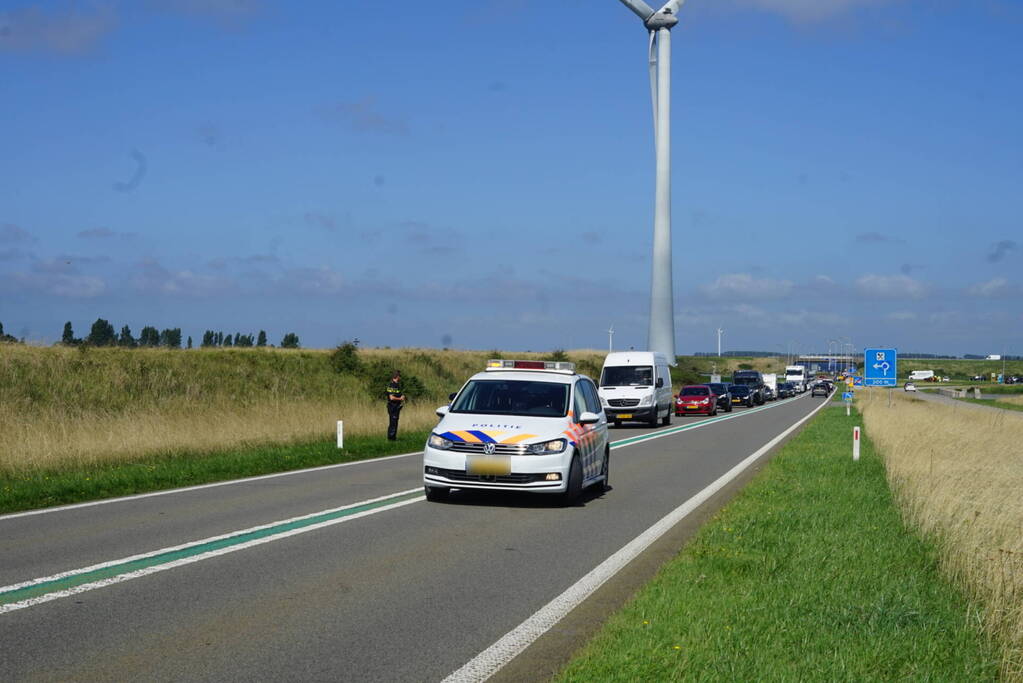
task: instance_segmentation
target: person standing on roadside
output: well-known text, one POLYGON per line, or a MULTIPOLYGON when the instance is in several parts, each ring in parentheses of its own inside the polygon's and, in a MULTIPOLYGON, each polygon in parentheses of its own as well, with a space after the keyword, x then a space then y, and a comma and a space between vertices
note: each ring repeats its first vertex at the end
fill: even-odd
POLYGON ((387 388, 387 407, 389 418, 389 423, 387 435, 388 440, 395 441, 397 437, 397 432, 400 413, 402 407, 405 401, 405 397, 401 381, 401 371, 395 370, 392 375, 391 380, 387 388))

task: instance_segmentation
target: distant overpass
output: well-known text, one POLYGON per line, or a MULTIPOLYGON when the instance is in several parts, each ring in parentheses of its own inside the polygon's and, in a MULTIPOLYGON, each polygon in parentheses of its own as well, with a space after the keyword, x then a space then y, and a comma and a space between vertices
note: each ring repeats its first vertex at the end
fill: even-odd
POLYGON ((795 356, 792 364, 809 366, 815 372, 834 372, 849 368, 857 368, 861 363, 863 354, 855 351, 853 353, 835 354, 799 354, 795 356))

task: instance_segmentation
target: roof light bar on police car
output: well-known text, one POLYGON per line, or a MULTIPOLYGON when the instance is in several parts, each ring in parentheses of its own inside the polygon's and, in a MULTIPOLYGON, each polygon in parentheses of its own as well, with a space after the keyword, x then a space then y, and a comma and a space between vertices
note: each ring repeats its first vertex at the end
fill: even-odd
POLYGON ((492 359, 487 362, 486 371, 523 370, 554 372, 566 374, 575 374, 575 362, 554 361, 514 360, 492 359))

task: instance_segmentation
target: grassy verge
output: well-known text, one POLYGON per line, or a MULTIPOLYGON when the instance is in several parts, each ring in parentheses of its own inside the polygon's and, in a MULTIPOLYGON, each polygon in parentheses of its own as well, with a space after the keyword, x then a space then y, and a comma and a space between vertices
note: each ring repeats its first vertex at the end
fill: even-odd
POLYGON ((0 476, 0 514, 23 510, 133 494, 337 463, 348 462, 421 450, 429 431, 401 432, 398 441, 390 442, 379 436, 345 437, 345 450, 339 451, 334 441, 325 441, 231 449, 213 453, 181 452, 149 457, 130 463, 112 464, 76 469, 44 470, 0 476))
POLYGON ((851 461, 851 425, 860 422, 838 410, 825 410, 767 466, 761 474, 625 607, 576 657, 557 678, 561 681, 708 680, 992 680, 998 676, 998 658, 981 633, 971 606, 939 574, 935 548, 904 527, 889 490, 882 461, 865 438, 860 463, 851 461))
POLYGON ((962 398, 957 400, 1008 410, 1012 410, 1023 411, 1023 404, 1015 403, 1011 403, 1007 401, 995 399, 986 399, 962 398))

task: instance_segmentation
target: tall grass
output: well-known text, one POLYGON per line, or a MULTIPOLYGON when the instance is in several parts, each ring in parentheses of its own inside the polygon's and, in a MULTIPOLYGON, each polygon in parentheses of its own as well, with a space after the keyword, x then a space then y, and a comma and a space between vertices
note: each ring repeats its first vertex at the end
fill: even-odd
MULTIPOLYGON (((129 350, 110 348, 39 348, 0 344, 0 475, 131 462, 162 453, 219 451, 254 445, 287 444, 330 439, 338 419, 344 422, 348 436, 383 435, 388 424, 382 389, 363 374, 341 374, 332 369, 328 351, 263 349, 129 350)), ((482 369, 492 352, 466 352, 411 349, 367 349, 358 353, 364 366, 400 369, 406 378, 417 377, 424 390, 403 409, 401 430, 421 431, 436 423, 435 409, 472 374, 482 369)), ((604 356, 594 351, 570 354, 586 369, 598 371, 604 356)), ((523 354, 534 359, 545 354, 523 354)))
POLYGON ((1005 644, 1001 670, 1005 679, 1023 681, 1023 490, 1023 416, 1010 412, 959 410, 954 406, 926 402, 895 392, 891 409, 880 391, 867 391, 860 402, 867 427, 877 447, 885 456, 889 480, 907 519, 940 543, 942 566, 946 574, 986 605, 984 620, 986 629, 1005 644))

